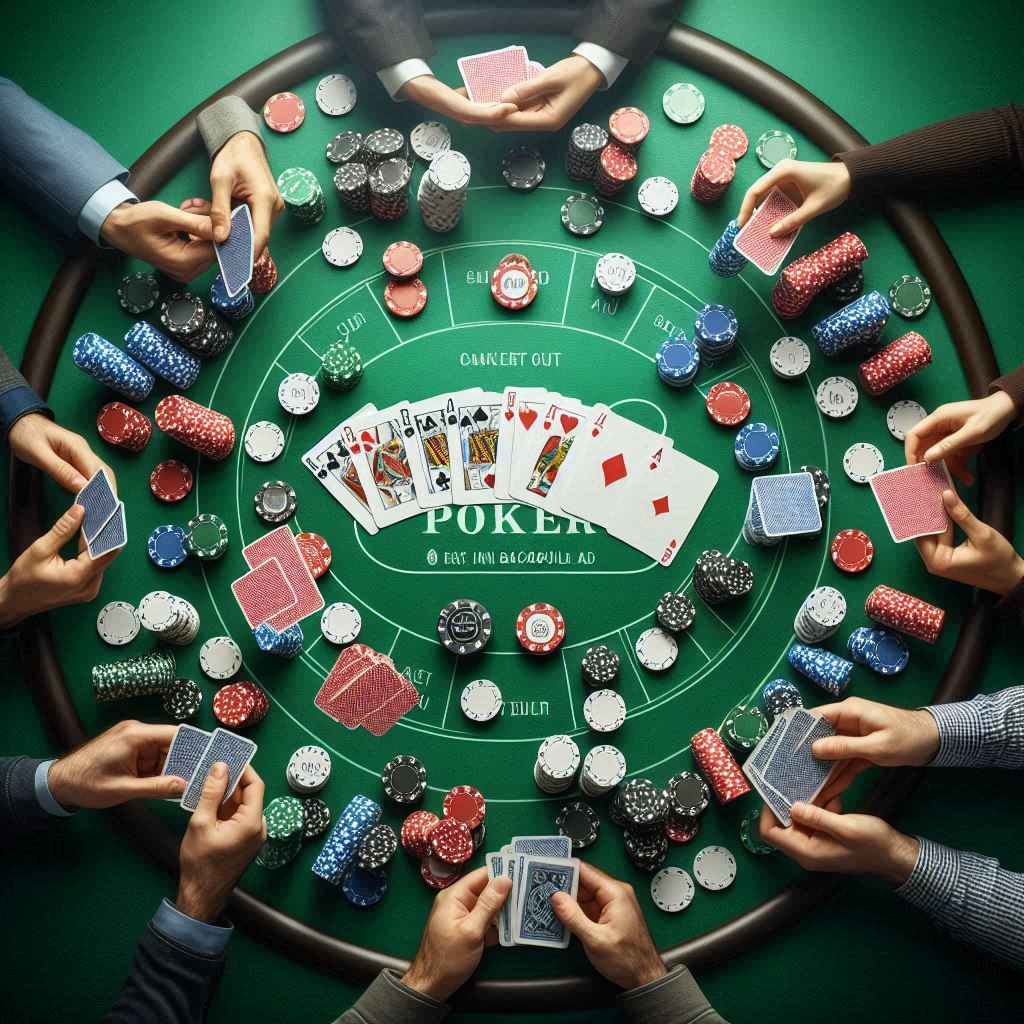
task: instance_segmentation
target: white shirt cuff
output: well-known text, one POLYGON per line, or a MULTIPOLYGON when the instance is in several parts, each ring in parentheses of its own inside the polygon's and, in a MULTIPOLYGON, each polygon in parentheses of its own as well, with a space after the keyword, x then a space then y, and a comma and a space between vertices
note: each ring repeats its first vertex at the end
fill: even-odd
POLYGON ((426 61, 419 58, 411 58, 381 69, 377 73, 378 78, 393 100, 402 101, 404 98, 397 95, 406 82, 414 78, 426 75, 432 75, 432 71, 426 61))
POLYGON ((97 189, 84 205, 77 219, 77 228, 98 246, 106 247, 100 236, 101 228, 108 215, 118 206, 125 202, 139 202, 138 198, 119 180, 113 179, 97 189))
POLYGON ((583 41, 574 48, 573 53, 582 56, 598 69, 602 74, 605 80, 604 90, 612 87, 628 63, 627 59, 598 44, 583 41))
POLYGON ((37 767, 34 778, 34 788, 36 797, 43 810, 54 817, 71 817, 75 812, 66 809, 54 798, 48 787, 48 772, 55 759, 41 762, 37 767))

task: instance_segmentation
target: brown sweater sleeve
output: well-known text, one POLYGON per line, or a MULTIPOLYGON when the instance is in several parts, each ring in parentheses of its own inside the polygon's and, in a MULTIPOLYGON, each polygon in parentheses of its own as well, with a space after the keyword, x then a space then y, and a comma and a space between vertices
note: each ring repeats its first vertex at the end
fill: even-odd
POLYGON ((884 142, 836 154, 835 158, 845 163, 851 176, 851 195, 942 191, 973 186, 982 181, 1024 184, 1024 105, 1011 104, 1000 108, 990 108, 926 126, 884 142))

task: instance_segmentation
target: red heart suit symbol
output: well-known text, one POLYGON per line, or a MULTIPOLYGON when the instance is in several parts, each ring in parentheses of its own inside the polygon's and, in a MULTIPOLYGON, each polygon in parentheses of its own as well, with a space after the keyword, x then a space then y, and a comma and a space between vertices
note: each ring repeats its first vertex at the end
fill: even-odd
POLYGON ((563 413, 560 417, 560 421, 563 433, 569 433, 578 425, 579 421, 578 417, 563 413))
POLYGON ((514 413, 511 409, 507 409, 504 414, 505 421, 510 421, 514 418, 514 413))
POLYGON ((534 409, 521 409, 519 413, 520 422, 525 429, 529 430, 538 417, 538 412, 534 409))

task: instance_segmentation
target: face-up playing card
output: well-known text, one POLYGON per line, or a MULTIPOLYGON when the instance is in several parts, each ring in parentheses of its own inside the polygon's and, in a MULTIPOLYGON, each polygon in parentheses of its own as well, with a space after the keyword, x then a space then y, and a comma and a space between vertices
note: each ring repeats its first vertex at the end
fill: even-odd
POLYGON ((180 802, 181 807, 189 811, 195 811, 209 772, 215 763, 222 762, 228 766, 228 779, 224 800, 230 797, 243 773, 257 750, 256 744, 250 740, 221 728, 217 728, 212 735, 188 784, 180 802))
POLYGON ((95 560, 101 556, 124 547, 127 541, 125 512, 123 502, 118 502, 114 512, 106 523, 91 541, 87 541, 87 549, 91 559, 95 560))
POLYGON ((870 485, 894 542, 899 543, 918 537, 943 533, 951 523, 942 501, 942 493, 946 490, 956 491, 944 460, 933 462, 903 466, 871 477, 870 485))
POLYGON ((109 478, 105 470, 101 467, 76 496, 75 503, 82 506, 85 511, 81 528, 87 542, 92 542, 116 512, 118 501, 109 478))
POLYGON ((232 590, 250 627, 254 629, 272 617, 296 604, 295 594, 283 571, 277 558, 270 558, 232 583, 232 590))
POLYGON ((606 528, 619 501, 635 476, 658 471, 665 452, 673 447, 672 439, 641 426, 601 405, 594 405, 590 422, 576 438, 564 467, 565 477, 560 472, 552 489, 552 496, 565 513, 587 520, 606 528))
POLYGON ((457 395, 448 395, 445 402, 445 415, 449 455, 451 460, 453 505, 498 503, 494 490, 499 425, 502 409, 502 396, 497 392, 481 391, 470 399, 457 400, 457 395))
MULTIPOLYGON (((344 421, 304 454, 302 462, 367 533, 376 534, 379 529, 370 511, 366 491, 358 473, 353 454, 344 440, 345 427, 349 421, 344 421)), ((367 404, 357 411, 352 418, 360 417, 374 410, 375 405, 367 404)))
POLYGON ((482 392, 478 387, 457 393, 460 398, 444 394, 431 397, 409 405, 417 438, 412 444, 418 445, 426 483, 424 488, 417 488, 417 501, 424 508, 433 508, 452 504, 452 475, 445 415, 445 402, 451 397, 455 405, 482 392))
POLYGON ((271 616, 267 621, 273 629, 280 632, 309 615, 322 609, 325 602, 288 526, 283 526, 269 532, 243 549, 243 556, 251 568, 256 568, 269 559, 276 559, 295 596, 295 603, 271 616))
POLYGON ((250 209, 245 203, 232 209, 229 237, 222 243, 213 242, 220 270, 228 296, 233 298, 251 281, 254 258, 254 249, 253 228, 250 209))
POLYGON ((526 49, 522 46, 514 45, 505 48, 460 58, 457 63, 465 85, 469 99, 477 103, 494 104, 499 102, 501 94, 508 88, 530 77, 526 49))
MULTIPOLYGON (((167 754, 161 774, 165 776, 175 776, 182 779, 187 783, 191 779, 212 736, 209 732, 188 724, 183 724, 178 727, 167 754)), ((177 802, 177 798, 169 798, 177 802)))
POLYGON ((804 473, 774 474, 755 478, 751 485, 751 493, 757 504, 758 514, 766 536, 771 538, 816 533, 821 527, 821 517, 812 474, 804 473))
POLYGON ((514 921, 513 938, 517 945, 535 945, 550 948, 567 948, 572 935, 557 917, 551 904, 551 897, 558 892, 567 892, 574 900, 577 894, 579 861, 574 858, 546 858, 528 856, 521 858, 517 871, 519 898, 514 921))
POLYGON ((659 469, 635 478, 627 488, 612 514, 607 532, 667 567, 673 561, 718 481, 718 473, 673 449, 666 450, 659 469))
POLYGON ((799 234, 799 229, 787 235, 776 238, 769 234, 770 227, 799 207, 781 189, 775 188, 769 194, 737 235, 733 243, 734 248, 753 263, 759 270, 770 276, 778 271, 799 234))
POLYGON ((522 450, 523 441, 541 420, 544 409, 558 397, 543 387, 532 388, 511 386, 504 389, 501 416, 498 427, 498 443, 494 490, 496 497, 504 502, 510 500, 508 489, 510 475, 516 459, 516 452, 522 450))
POLYGON ((564 513, 551 491, 577 438, 583 433, 592 410, 573 399, 559 396, 557 401, 550 403, 543 413, 539 422, 524 441, 522 450, 510 475, 509 488, 510 498, 540 508, 557 516, 564 513))

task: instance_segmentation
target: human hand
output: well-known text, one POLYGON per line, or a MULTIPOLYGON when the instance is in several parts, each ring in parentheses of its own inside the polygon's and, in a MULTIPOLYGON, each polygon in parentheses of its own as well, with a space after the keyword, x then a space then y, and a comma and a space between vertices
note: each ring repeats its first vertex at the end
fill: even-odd
POLYGON ((906 709, 855 697, 814 709, 826 718, 836 730, 836 735, 819 739, 812 746, 812 754, 818 759, 836 761, 861 761, 865 765, 894 766, 925 766, 933 760, 939 748, 939 729, 932 715, 923 709, 906 709))
POLYGON ((409 969, 401 980, 407 986, 444 1003, 472 975, 479 963, 485 946, 492 946, 498 941, 494 919, 511 892, 511 880, 504 876, 488 881, 486 868, 482 867, 461 878, 450 887, 438 892, 425 926, 417 953, 409 969))
POLYGON ((175 903, 178 910, 194 919, 211 923, 219 917, 237 880, 266 840, 266 829, 263 815, 264 783, 252 767, 247 767, 230 799, 222 803, 228 779, 227 765, 218 761, 207 776, 197 808, 193 814, 180 847, 179 889, 175 903))
POLYGON ((631 885, 616 879, 585 861, 580 861, 577 900, 564 893, 555 893, 551 903, 558 918, 581 942, 592 965, 606 979, 626 990, 644 985, 668 972, 656 948, 631 885))
POLYGON ((109 466, 95 455, 83 437, 64 428, 41 413, 32 413, 18 419, 7 434, 11 450, 21 460, 40 469, 66 490, 77 494, 99 468, 104 468, 116 489, 115 475, 109 466))
POLYGON ((212 243, 212 225, 209 218, 180 210, 157 200, 137 203, 123 202, 104 219, 100 234, 104 241, 130 256, 139 258, 177 281, 188 283, 208 269, 216 259, 212 243), (182 239, 181 233, 193 236, 196 240, 182 239))
POLYGON ((422 75, 407 81, 400 91, 404 97, 440 114, 466 125, 494 125, 516 110, 515 104, 504 102, 492 105, 476 103, 469 100, 464 90, 454 90, 431 75, 422 75))
POLYGON ((897 887, 907 880, 917 861, 919 846, 918 839, 902 834, 877 817, 860 814, 841 814, 838 797, 825 808, 804 803, 794 803, 791 812, 793 824, 788 828, 782 826, 767 806, 763 808, 759 824, 761 837, 766 842, 790 856, 806 870, 877 875, 897 887))
POLYGON ((944 404, 916 424, 905 436, 905 454, 907 463, 930 462, 944 458, 952 474, 969 486, 974 480, 967 466, 968 459, 979 451, 984 443, 998 436, 1017 415, 1016 407, 1008 394, 1000 389, 983 399, 944 404))
POLYGON ((0 580, 0 629, 9 629, 29 616, 57 607, 91 601, 98 594, 104 570, 117 555, 117 550, 93 560, 85 549, 84 537, 80 539, 80 551, 76 558, 65 560, 60 553, 62 547, 72 539, 82 524, 84 509, 75 503, 48 532, 39 538, 19 556, 0 580))
POLYGON ((824 162, 799 161, 784 159, 752 185, 745 195, 736 221, 741 228, 749 219, 754 210, 774 188, 778 187, 800 203, 797 210, 775 223, 768 233, 776 237, 790 234, 816 217, 841 205, 850 195, 850 174, 842 161, 824 162))
POLYGON ((504 91, 501 96, 503 103, 512 104, 513 110, 489 126, 496 131, 558 131, 569 121, 604 82, 603 74, 584 57, 573 54, 542 71, 534 78, 517 84, 504 91))
MULTIPOLYGON (((271 227, 284 209, 284 204, 269 166, 262 141, 250 131, 241 131, 232 136, 217 153, 211 166, 210 177, 212 200, 209 211, 213 227, 213 238, 220 244, 228 238, 230 233, 232 200, 237 199, 248 205, 252 216, 253 228, 253 250, 256 261, 261 258, 268 244, 271 227)), ((193 213, 201 212, 193 206, 193 213)))
POLYGON ((54 798, 65 807, 109 808, 132 799, 161 799, 181 796, 187 781, 177 777, 160 775, 164 759, 176 732, 176 725, 149 725, 127 719, 115 725, 70 753, 57 759, 48 770, 47 785, 54 798))
POLYGON ((1014 588, 1024 576, 1024 561, 1005 537, 997 530, 976 518, 967 506, 953 491, 943 491, 943 504, 952 521, 942 534, 916 538, 915 543, 926 567, 931 574, 992 592, 1002 596, 1014 588), (958 545, 954 543, 954 524, 959 525, 967 538, 958 545))

